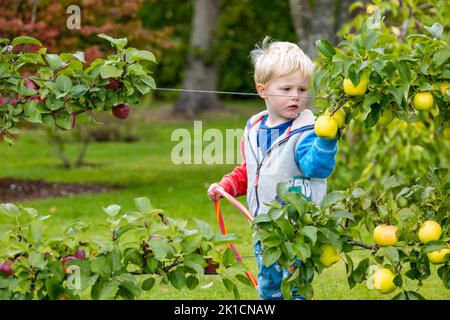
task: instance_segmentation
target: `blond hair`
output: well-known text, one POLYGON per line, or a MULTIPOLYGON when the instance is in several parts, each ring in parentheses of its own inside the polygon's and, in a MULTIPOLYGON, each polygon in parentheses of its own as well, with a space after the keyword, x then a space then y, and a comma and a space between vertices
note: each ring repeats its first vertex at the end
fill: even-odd
POLYGON ((254 67, 254 77, 255 83, 260 83, 265 85, 269 84, 272 79, 289 74, 300 69, 303 80, 310 80, 314 69, 314 65, 310 59, 302 50, 299 46, 291 42, 271 41, 270 37, 266 36, 260 45, 256 45, 256 48, 250 52, 252 63, 254 67))

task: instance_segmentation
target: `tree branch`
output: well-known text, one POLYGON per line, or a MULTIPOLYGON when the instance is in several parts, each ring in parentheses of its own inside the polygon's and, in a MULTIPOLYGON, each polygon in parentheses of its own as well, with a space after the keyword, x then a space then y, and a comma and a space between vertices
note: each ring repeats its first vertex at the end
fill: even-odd
POLYGON ((347 241, 349 242, 349 243, 355 246, 363 247, 363 248, 372 250, 373 249, 378 248, 378 246, 374 245, 365 244, 365 243, 357 241, 351 239, 347 241))

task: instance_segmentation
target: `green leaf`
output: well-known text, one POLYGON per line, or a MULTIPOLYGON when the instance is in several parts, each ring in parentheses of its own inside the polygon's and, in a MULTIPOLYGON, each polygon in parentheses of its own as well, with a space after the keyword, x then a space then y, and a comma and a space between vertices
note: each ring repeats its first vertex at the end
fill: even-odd
POLYGON ((42 46, 42 44, 39 40, 32 37, 26 36, 21 36, 14 38, 11 44, 13 46, 23 44, 33 44, 37 45, 42 46))
POLYGON ((178 289, 182 289, 185 285, 185 276, 183 271, 176 269, 178 270, 173 270, 168 273, 168 277, 170 282, 174 287, 178 289))
POLYGON ((423 245, 422 250, 420 250, 424 253, 427 253, 440 250, 446 248, 448 248, 448 246, 445 241, 436 240, 432 240, 423 245))
POLYGON ((107 78, 111 77, 113 78, 117 78, 121 76, 123 71, 122 69, 115 66, 109 64, 105 64, 100 67, 100 73, 102 78, 107 78))
POLYGON ((213 236, 211 240, 215 245, 231 242, 240 239, 239 235, 235 234, 228 234, 224 235, 220 234, 217 234, 213 236))
POLYGON ((102 33, 103 34, 99 34, 98 37, 105 39, 111 43, 111 45, 115 46, 120 49, 124 48, 127 44, 127 38, 122 38, 116 39, 112 37, 102 33))
POLYGON ((56 124, 61 128, 68 130, 72 129, 72 116, 70 113, 66 112, 60 112, 56 117, 56 124))
POLYGON ((395 188, 402 185, 404 182, 403 178, 400 177, 395 175, 393 175, 386 179, 386 180, 383 185, 384 186, 384 190, 386 191, 390 189, 395 188))
POLYGON ((162 239, 152 238, 148 243, 150 248, 154 253, 156 259, 160 260, 166 257, 170 250, 170 246, 163 240, 162 239))
POLYGON ((341 211, 336 211, 331 214, 330 217, 335 218, 343 218, 348 219, 354 221, 355 221, 355 219, 352 213, 347 211, 339 210, 341 211))
POLYGON ((54 278, 47 278, 45 281, 45 288, 50 298, 50 299, 54 300, 56 299, 64 293, 64 289, 59 281, 54 278))
POLYGON ((267 214, 263 213, 265 214, 259 214, 253 219, 252 224, 256 224, 264 222, 270 222, 272 221, 271 217, 267 214))
POLYGON ((361 283, 364 278, 365 275, 369 266, 369 258, 364 258, 366 259, 361 260, 357 267, 353 272, 353 277, 356 283, 361 283))
POLYGON ((30 236, 34 243, 38 245, 41 241, 43 228, 44 228, 44 224, 42 220, 36 219, 31 222, 29 226, 29 230, 30 236))
POLYGON ((142 213, 145 214, 149 214, 153 208, 149 199, 145 197, 141 197, 139 198, 135 198, 135 205, 138 210, 142 213))
POLYGON ((406 61, 402 60, 397 63, 398 70, 401 78, 405 81, 410 81, 412 77, 411 78, 411 73, 406 61))
POLYGON ((270 266, 278 260, 281 255, 281 249, 278 247, 268 247, 263 251, 263 255, 262 256, 264 265, 268 267, 270 266))
POLYGON ((366 109, 373 105, 373 104, 378 102, 381 100, 381 96, 376 92, 372 91, 373 92, 370 92, 364 97, 363 108, 366 109))
POLYGON ((56 88, 60 91, 66 93, 72 88, 72 84, 71 80, 68 76, 61 74, 60 76, 59 74, 55 81, 56 88))
POLYGON ((450 58, 450 49, 448 48, 443 48, 435 52, 432 59, 437 68, 438 67, 440 66, 450 58))
POLYGON ((104 278, 99 278, 95 284, 92 288, 91 293, 91 297, 95 300, 105 300, 114 299, 119 289, 119 283, 116 279, 108 280, 104 278))
POLYGON ((0 212, 10 217, 14 218, 18 218, 21 214, 21 212, 19 208, 15 205, 11 203, 2 203, 4 204, 0 204, 0 212))
POLYGON ((316 46, 321 53, 330 60, 332 59, 332 58, 336 53, 336 51, 332 45, 328 40, 324 39, 325 40, 317 40, 315 43, 316 46))
POLYGON ((156 58, 152 52, 144 50, 138 50, 134 48, 131 48, 127 49, 127 58, 130 58, 128 59, 136 61, 143 60, 150 61, 156 63, 156 58))
POLYGON ((400 257, 399 259, 399 254, 397 249, 396 248, 391 246, 386 246, 388 247, 384 247, 383 250, 385 257, 394 265, 398 264, 400 257))
POLYGON ((129 273, 123 273, 118 276, 117 279, 120 283, 119 287, 123 290, 124 290, 128 291, 128 295, 134 298, 135 298, 139 297, 141 293, 141 289, 133 275, 129 273))
POLYGON ((195 224, 196 228, 200 233, 203 236, 208 240, 210 240, 214 235, 214 233, 211 227, 207 222, 194 218, 192 218, 195 224))
POLYGON ((29 256, 28 261, 28 265, 35 268, 43 270, 47 265, 48 262, 45 260, 43 255, 39 253, 35 252, 32 252, 29 256))
POLYGON ((154 80, 151 76, 147 75, 145 75, 141 77, 140 80, 152 89, 156 88, 156 84, 154 80))
POLYGON ((70 96, 75 99, 80 97, 84 95, 88 90, 88 88, 84 85, 82 84, 78 84, 74 86, 70 89, 70 96))
POLYGON ((272 246, 276 246, 280 245, 283 240, 283 239, 280 235, 276 234, 268 234, 261 239, 263 244, 263 245, 272 246))
POLYGON ((47 54, 45 57, 51 69, 54 70, 60 67, 64 64, 64 62, 59 55, 55 54, 47 54))
POLYGON ((407 294, 408 300, 426 300, 422 295, 417 292, 413 291, 408 291, 407 294))
POLYGON ((320 205, 320 206, 322 209, 328 207, 329 207, 337 202, 342 200, 346 198, 346 196, 344 192, 340 191, 336 191, 329 193, 325 196, 320 205))
POLYGON ((153 277, 149 277, 149 278, 145 280, 142 284, 142 289, 146 291, 151 290, 153 287, 155 283, 155 279, 153 277))
POLYGON ((106 208, 103 208, 104 212, 110 216, 110 217, 114 217, 120 212, 121 208, 119 205, 111 205, 106 208))
POLYGON ((110 275, 112 271, 111 265, 107 258, 104 256, 98 256, 91 260, 91 269, 93 273, 97 273, 102 276, 106 276, 105 277, 110 275))
POLYGON ((144 263, 143 255, 135 248, 126 248, 124 252, 124 265, 126 266, 130 263, 131 263, 138 266, 142 266, 144 263))
POLYGON ((432 36, 439 39, 442 35, 443 31, 443 27, 442 25, 438 23, 434 23, 431 27, 425 26, 424 27, 425 29, 429 31, 432 36))
POLYGON ((204 270, 205 261, 203 257, 201 255, 197 254, 189 254, 185 256, 184 255, 183 264, 192 269, 197 273, 199 274, 203 274, 204 270))
POLYGON ((49 270, 54 278, 58 281, 62 281, 64 279, 65 275, 64 267, 62 265, 59 261, 52 261, 48 266, 49 270))
POLYGON ((186 285, 189 290, 191 290, 195 289, 198 285, 199 284, 199 280, 195 276, 191 275, 186 278, 186 285))
POLYGON ((300 230, 300 234, 301 234, 307 237, 311 240, 312 244, 314 245, 317 239, 317 228, 313 226, 305 226, 300 230))
POLYGON ((296 241, 293 247, 293 248, 297 256, 298 257, 302 260, 304 260, 308 259, 311 255, 311 251, 310 247, 306 244, 300 241, 296 241))

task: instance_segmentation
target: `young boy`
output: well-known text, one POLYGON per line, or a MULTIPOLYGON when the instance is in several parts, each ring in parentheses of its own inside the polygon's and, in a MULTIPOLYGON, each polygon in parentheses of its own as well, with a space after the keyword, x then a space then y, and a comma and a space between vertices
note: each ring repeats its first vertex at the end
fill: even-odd
MULTIPOLYGON (((281 201, 276 194, 276 185, 281 182, 288 182, 289 192, 298 192, 318 205, 326 194, 327 178, 333 171, 337 149, 336 139, 327 140, 317 137, 314 131, 315 118, 312 112, 306 108, 308 86, 311 79, 314 66, 309 57, 295 44, 287 42, 272 42, 266 37, 260 47, 256 47, 251 53, 252 62, 254 66, 254 78, 258 94, 265 102, 267 109, 253 116, 249 119, 245 128, 241 144, 243 163, 221 179, 220 183, 213 183, 208 190, 208 197, 213 201, 221 197, 215 192, 219 187, 234 196, 247 195, 248 210, 255 216, 267 212, 269 208, 266 204, 275 199, 281 201)), ((260 241, 253 245, 258 264, 258 288, 261 299, 283 299, 280 287, 282 279, 290 274, 288 270, 282 270, 277 262, 269 267, 264 266, 262 259, 262 249, 260 241)), ((294 289, 292 299, 303 299, 294 289)))

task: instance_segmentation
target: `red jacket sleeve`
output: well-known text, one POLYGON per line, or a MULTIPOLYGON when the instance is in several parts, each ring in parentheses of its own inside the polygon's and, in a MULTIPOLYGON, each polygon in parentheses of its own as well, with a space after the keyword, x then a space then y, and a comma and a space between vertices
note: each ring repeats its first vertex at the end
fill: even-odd
POLYGON ((220 186, 228 193, 235 197, 243 195, 246 195, 247 191, 247 171, 245 155, 244 148, 244 138, 245 134, 244 134, 241 141, 241 152, 243 159, 242 164, 233 169, 231 173, 225 175, 219 183, 220 186))

